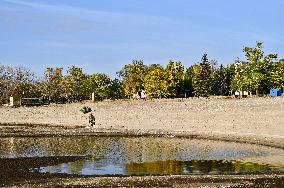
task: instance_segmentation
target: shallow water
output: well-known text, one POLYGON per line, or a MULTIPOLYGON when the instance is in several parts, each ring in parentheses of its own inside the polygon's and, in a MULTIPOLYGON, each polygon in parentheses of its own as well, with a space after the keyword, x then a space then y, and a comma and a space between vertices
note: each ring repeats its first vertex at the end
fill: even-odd
POLYGON ((8 165, 10 169, 39 173, 54 173, 84 175, 152 175, 171 174, 225 174, 248 173, 258 173, 278 171, 284 172, 284 166, 276 166, 269 164, 259 164, 246 161, 247 158, 268 157, 278 155, 283 155, 283 150, 281 149, 255 145, 204 140, 173 138, 151 138, 145 137, 139 138, 117 137, 52 137, 48 138, 0 138, 0 168, 4 173, 8 165))

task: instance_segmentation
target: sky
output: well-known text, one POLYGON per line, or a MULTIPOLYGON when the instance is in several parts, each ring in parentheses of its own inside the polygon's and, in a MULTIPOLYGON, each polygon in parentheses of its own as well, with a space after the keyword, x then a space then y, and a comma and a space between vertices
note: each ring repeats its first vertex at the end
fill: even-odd
POLYGON ((284 15, 283 11, 284 0, 237 0, 233 1, 223 0, 98 0, 0 0, 0 64, 15 66, 24 66, 29 68, 37 74, 41 76, 47 67, 62 67, 66 69, 73 65, 80 67, 89 74, 98 73, 106 73, 112 77, 116 77, 116 72, 122 69, 124 65, 131 63, 134 59, 143 60, 145 64, 160 64, 165 66, 169 60, 180 61, 187 67, 199 61, 204 53, 208 53, 209 59, 217 60, 219 64, 227 65, 233 63, 237 57, 244 59, 243 47, 247 46, 252 47, 259 41, 264 42, 264 53, 277 53, 280 58, 284 58, 284 15))

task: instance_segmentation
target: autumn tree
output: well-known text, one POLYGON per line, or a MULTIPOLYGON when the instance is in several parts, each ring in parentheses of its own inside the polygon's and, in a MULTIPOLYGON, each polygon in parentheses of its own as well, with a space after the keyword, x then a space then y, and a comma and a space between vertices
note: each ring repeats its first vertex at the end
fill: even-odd
POLYGON ((17 95, 23 98, 24 97, 28 98, 41 97, 42 94, 38 87, 39 83, 40 83, 33 72, 29 69, 25 67, 19 66, 20 67, 15 67, 15 81, 16 91, 17 95))
POLYGON ((143 82, 144 88, 146 92, 154 97, 168 97, 170 93, 169 90, 168 81, 166 78, 166 73, 164 69, 161 65, 155 64, 151 65, 147 68, 147 73, 144 78, 143 82))
POLYGON ((58 102, 64 98, 63 94, 61 91, 62 87, 62 83, 63 77, 62 72, 63 68, 59 68, 57 67, 53 68, 49 67, 51 68, 47 68, 45 72, 45 77, 44 81, 41 85, 43 96, 45 98, 52 102, 58 102))
POLYGON ((172 97, 176 95, 176 72, 174 62, 171 60, 170 60, 167 65, 165 69, 165 76, 167 81, 168 89, 168 96, 172 97))
POLYGON ((72 100, 73 101, 79 101, 87 99, 89 99, 89 97, 90 96, 86 95, 84 88, 84 82, 88 79, 88 75, 82 71, 82 68, 72 66, 68 68, 66 77, 66 81, 68 85, 69 92, 68 93, 68 99, 72 100))
POLYGON ((117 72, 118 76, 122 79, 123 89, 124 94, 129 97, 141 90, 144 89, 143 82, 143 78, 145 75, 146 71, 146 67, 142 61, 133 60, 132 64, 125 65, 123 69, 121 71, 117 72))
POLYGON ((239 91, 245 91, 247 89, 246 86, 244 78, 245 78, 247 63, 239 60, 238 58, 235 62, 234 67, 234 76, 231 82, 231 86, 230 86, 232 91, 234 92, 239 91))
POLYGON ((172 62, 174 61, 170 60, 167 65, 165 69, 165 75, 168 85, 168 89, 169 93, 168 96, 171 97, 178 97, 184 93, 184 80, 185 78, 184 67, 180 61, 176 62, 172 62))
POLYGON ((8 101, 10 96, 29 97, 37 97, 41 95, 39 91, 37 88, 38 80, 35 76, 33 72, 29 69, 25 67, 19 66, 15 67, 0 65, 0 102, 1 104, 9 102, 8 101))

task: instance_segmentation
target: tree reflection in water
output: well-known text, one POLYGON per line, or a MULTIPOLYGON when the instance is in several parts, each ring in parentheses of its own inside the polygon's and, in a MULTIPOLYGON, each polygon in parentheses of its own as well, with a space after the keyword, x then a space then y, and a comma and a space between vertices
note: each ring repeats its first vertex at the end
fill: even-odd
POLYGON ((244 173, 248 173, 268 171, 274 170, 276 169, 267 165, 261 165, 254 163, 244 163, 236 161, 218 161, 212 160, 208 161, 198 160, 194 160, 192 161, 163 161, 144 163, 131 163, 126 165, 127 174, 132 175, 145 175, 150 174, 154 175, 169 174, 173 175, 190 174, 227 174, 244 173))

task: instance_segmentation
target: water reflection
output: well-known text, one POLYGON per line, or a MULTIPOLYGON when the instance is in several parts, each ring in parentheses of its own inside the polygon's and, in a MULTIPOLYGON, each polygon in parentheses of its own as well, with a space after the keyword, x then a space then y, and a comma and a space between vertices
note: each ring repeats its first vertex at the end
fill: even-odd
POLYGON ((156 175, 163 174, 169 174, 173 175, 188 174, 231 174, 249 172, 255 172, 270 171, 275 170, 278 168, 261 165, 253 163, 244 163, 236 161, 214 161, 216 160, 204 161, 194 160, 192 161, 164 161, 145 163, 135 163, 127 164, 126 167, 127 174, 143 175, 148 174, 152 174, 156 175))
POLYGON ((278 170, 283 168, 277 169, 267 165, 261 165, 254 163, 246 163, 238 162, 238 159, 260 156, 266 156, 283 154, 283 150, 261 146, 235 143, 229 143, 214 141, 190 139, 170 138, 148 138, 144 137, 140 138, 112 137, 53 137, 48 138, 0 138, 0 163, 8 159, 17 167, 17 163, 24 160, 33 161, 24 167, 36 172, 63 173, 69 174, 92 175, 101 175, 112 174, 129 175, 133 174, 137 175, 154 174, 193 174, 228 173, 251 172, 278 170), (75 160, 71 156, 78 156, 79 158, 75 160), (53 156, 56 156, 56 165, 54 161, 53 156), (52 164, 47 160, 53 159, 52 164), (70 158, 64 158, 64 156, 70 156, 70 158), (30 160, 32 158, 36 159, 30 160))
POLYGON ((104 161, 86 161, 83 160, 79 161, 67 163, 53 166, 42 167, 34 170, 37 172, 46 173, 63 173, 68 174, 91 175, 178 175, 201 174, 226 174, 249 173, 263 172, 276 171, 283 171, 284 168, 277 167, 273 167, 266 165, 261 165, 254 163, 245 163, 237 161, 214 161, 216 160, 202 161, 197 160, 191 161, 162 161, 139 163, 130 163, 117 165, 104 163, 104 161))

